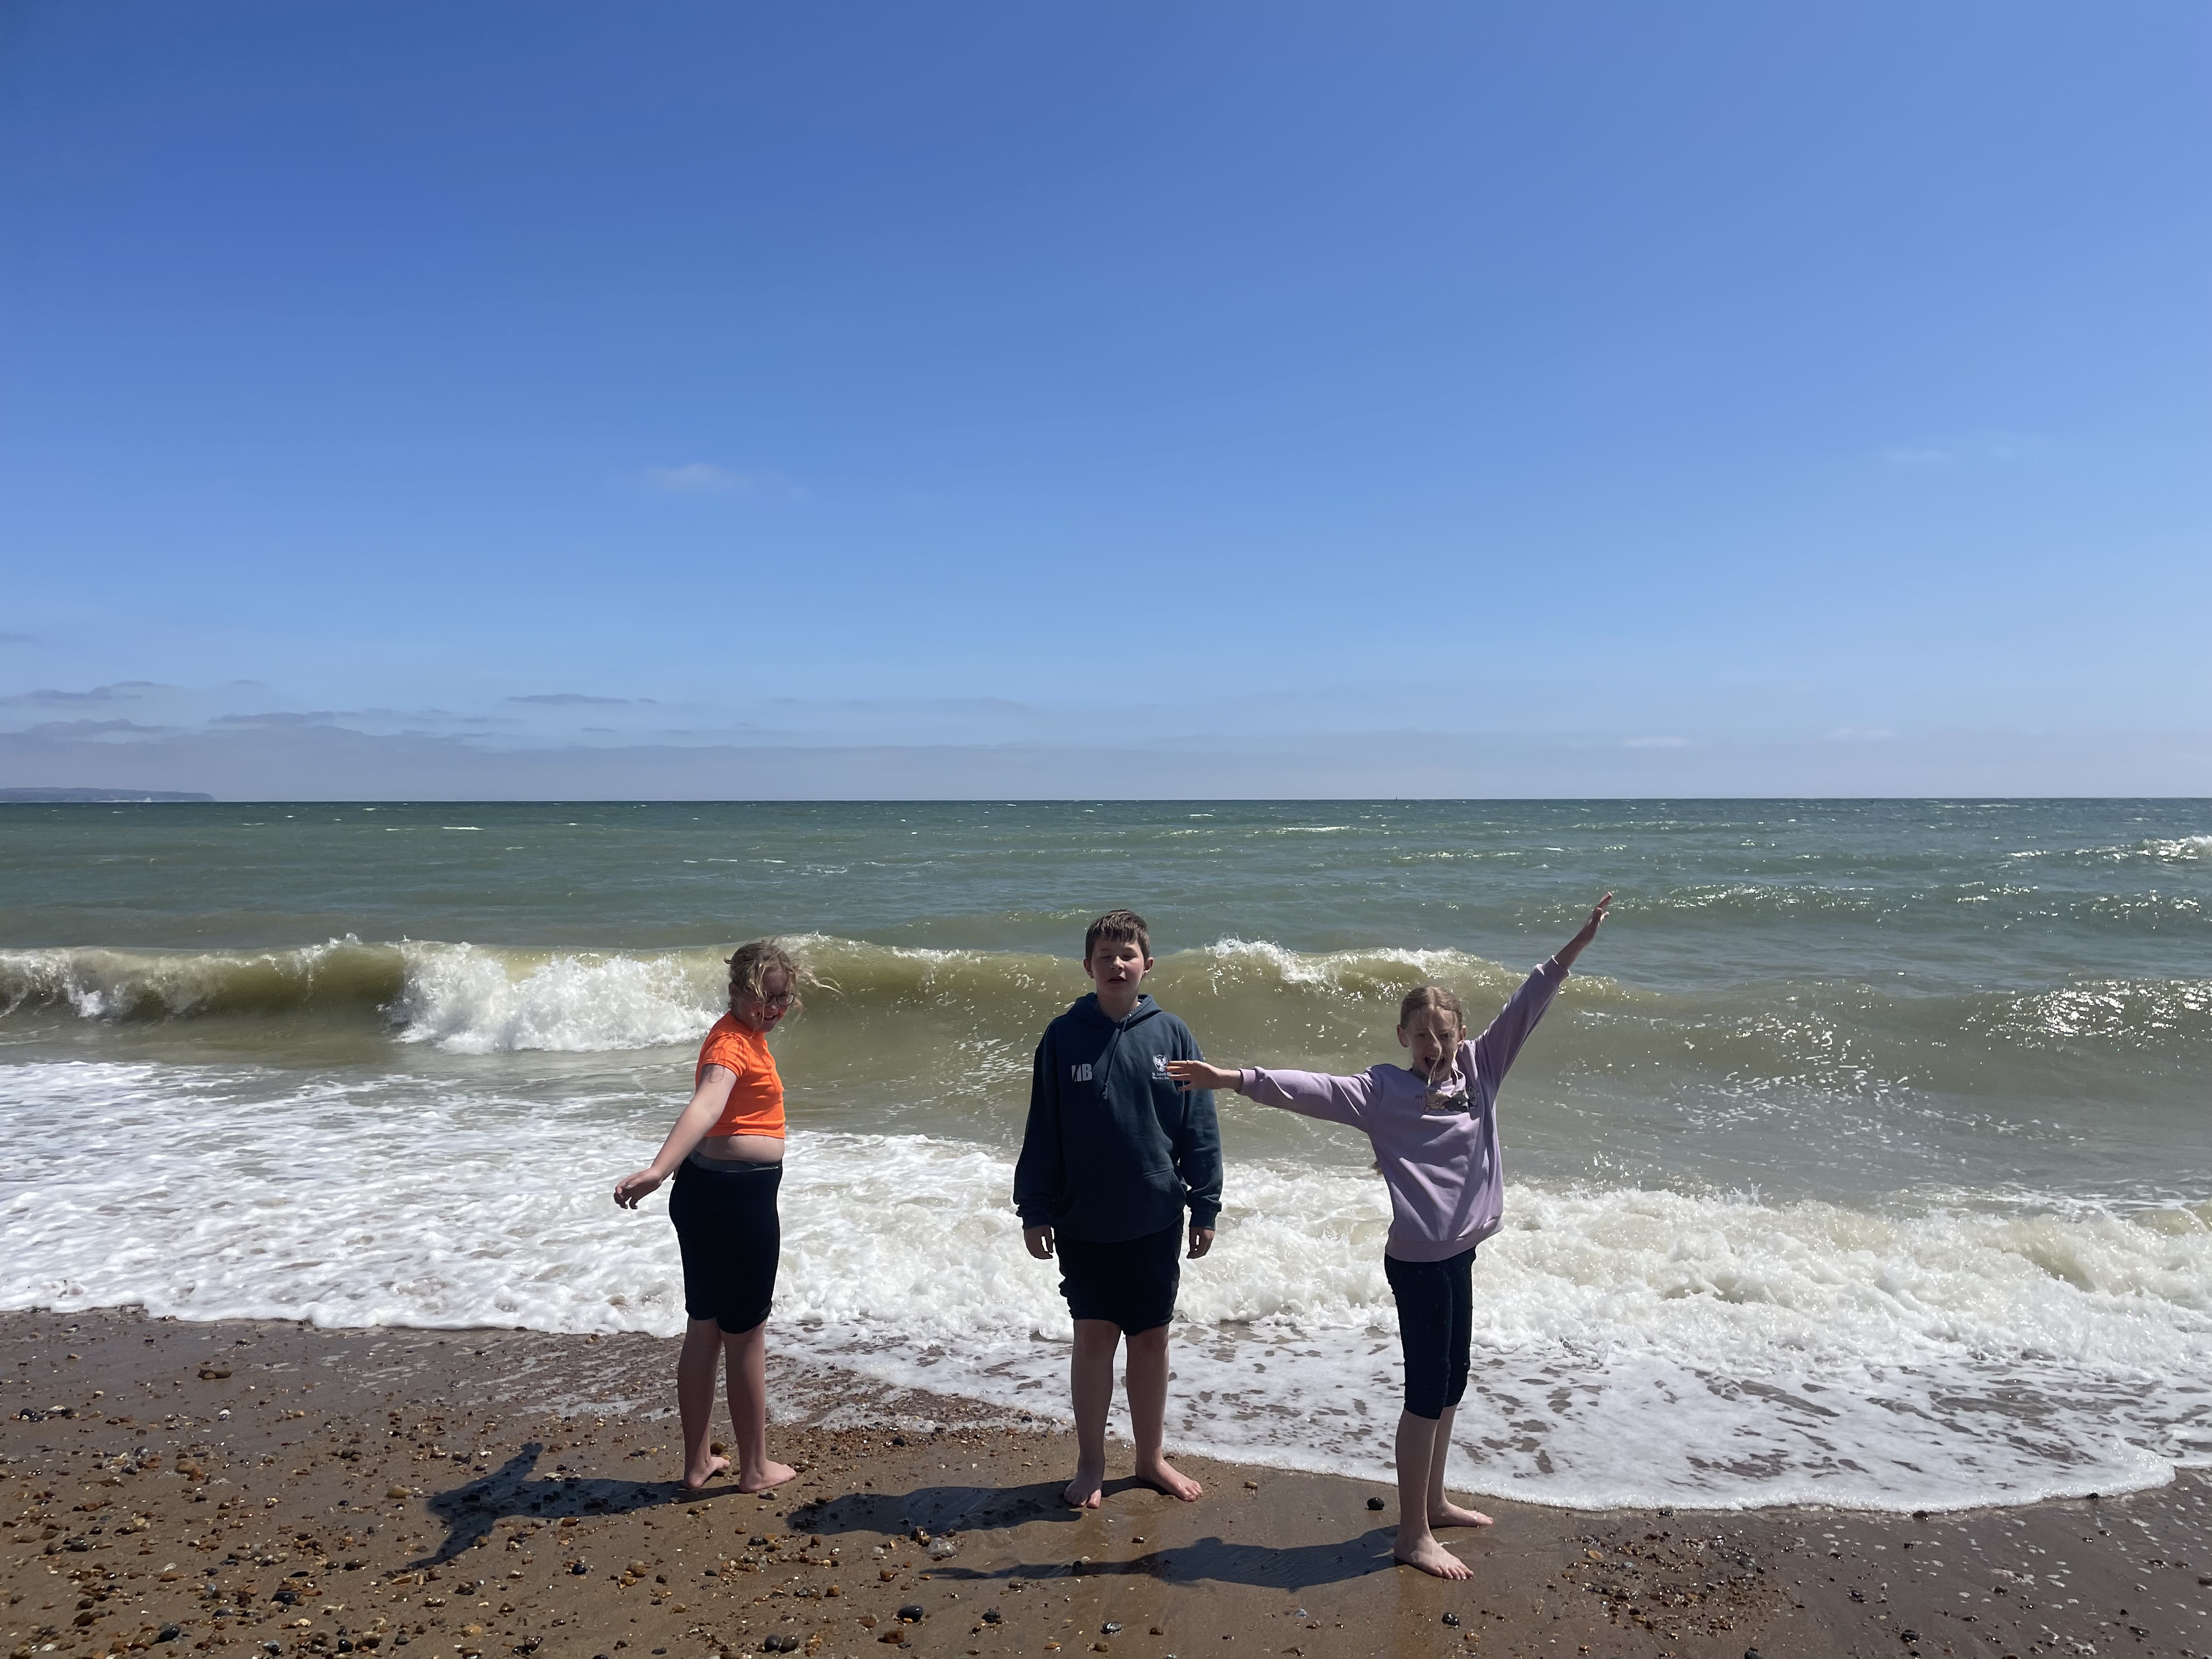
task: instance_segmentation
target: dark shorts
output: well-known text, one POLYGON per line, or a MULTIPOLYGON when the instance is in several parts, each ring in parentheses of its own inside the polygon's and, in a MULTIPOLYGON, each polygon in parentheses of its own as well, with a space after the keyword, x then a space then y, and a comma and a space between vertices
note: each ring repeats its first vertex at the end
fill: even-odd
POLYGON ((714 1164, 689 1158, 677 1169, 668 1210, 678 1235, 683 1265, 685 1309, 692 1321, 714 1321, 726 1334, 740 1334, 763 1323, 770 1310, 780 1255, 781 1234, 777 1200, 782 1170, 781 1164, 714 1164))
POLYGON ((1125 1241, 1103 1243, 1055 1237, 1055 1248, 1063 1276, 1060 1286, 1074 1320, 1106 1320, 1130 1335, 1164 1326, 1172 1320, 1179 1283, 1183 1229, 1180 1222, 1158 1232, 1125 1241))
POLYGON ((1405 1375, 1405 1409, 1415 1416, 1434 1419, 1462 1400, 1468 1376, 1471 1344, 1471 1270, 1476 1252, 1473 1248, 1446 1260, 1434 1262, 1407 1262, 1385 1255, 1384 1267, 1398 1307, 1405 1375))

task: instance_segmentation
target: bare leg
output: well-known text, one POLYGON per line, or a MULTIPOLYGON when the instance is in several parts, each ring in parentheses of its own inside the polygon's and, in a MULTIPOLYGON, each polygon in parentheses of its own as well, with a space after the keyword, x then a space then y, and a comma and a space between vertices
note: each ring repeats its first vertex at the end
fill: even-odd
POLYGON ((1435 1432, 1427 1490, 1427 1512, 1431 1527, 1482 1527, 1493 1525, 1493 1519, 1486 1514, 1450 1503, 1444 1492, 1445 1469, 1456 1407, 1446 1407, 1442 1413, 1435 1432))
POLYGON ((1073 1321, 1074 1336, 1071 1360, 1071 1394, 1077 1429, 1079 1459, 1075 1478, 1066 1486, 1064 1497, 1070 1507, 1097 1508, 1101 1504, 1105 1468, 1105 1432, 1113 1387, 1113 1360, 1121 1339, 1120 1328, 1109 1321, 1079 1319, 1073 1321))
POLYGON ((1471 1570, 1444 1549, 1434 1537, 1427 1515, 1432 1465, 1440 1467, 1442 1439, 1439 1419, 1421 1418, 1408 1411, 1401 1413, 1395 1447, 1400 1504, 1400 1521, 1393 1552, 1395 1559, 1444 1579, 1467 1579, 1473 1576, 1471 1570))
POLYGON ((744 1333, 723 1334, 721 1346, 726 1358, 726 1386, 738 1462, 738 1486, 742 1492, 761 1492, 793 1479, 796 1470, 767 1458, 767 1402, 765 1376, 765 1320, 744 1333))
POLYGON ((1163 1455, 1164 1416, 1169 1375, 1169 1327, 1164 1325, 1128 1335, 1125 1378, 1135 1444, 1135 1477, 1185 1502, 1195 1501, 1202 1492, 1200 1485, 1174 1468, 1163 1455))
POLYGON ((715 1321, 690 1320, 687 1324, 678 1364, 679 1413, 684 1443, 684 1486, 696 1491, 728 1468, 727 1460, 712 1453, 711 1434, 716 1364, 723 1347, 723 1334, 715 1321))

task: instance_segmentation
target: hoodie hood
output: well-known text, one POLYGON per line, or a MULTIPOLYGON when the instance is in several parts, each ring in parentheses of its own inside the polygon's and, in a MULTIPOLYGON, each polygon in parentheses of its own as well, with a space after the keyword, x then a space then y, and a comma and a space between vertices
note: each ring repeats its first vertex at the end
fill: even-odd
POLYGON ((1108 1030, 1127 1030, 1161 1012, 1161 1008, 1148 994, 1140 993, 1139 1000, 1128 1016, 1118 1023, 1105 1014, 1094 991, 1081 997, 1070 1007, 1069 1013, 1085 1022, 1108 1030))

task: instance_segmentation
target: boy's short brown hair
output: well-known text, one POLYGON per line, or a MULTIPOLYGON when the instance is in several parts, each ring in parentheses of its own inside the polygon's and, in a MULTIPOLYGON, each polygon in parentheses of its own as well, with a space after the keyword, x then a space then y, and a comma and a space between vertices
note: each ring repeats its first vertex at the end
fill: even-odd
POLYGON ((1123 908, 1108 912, 1091 921, 1086 932, 1083 960, 1087 965, 1091 960, 1100 942, 1117 944, 1133 941, 1137 944, 1143 956, 1149 960, 1152 957, 1147 926, 1143 917, 1132 910, 1123 908))

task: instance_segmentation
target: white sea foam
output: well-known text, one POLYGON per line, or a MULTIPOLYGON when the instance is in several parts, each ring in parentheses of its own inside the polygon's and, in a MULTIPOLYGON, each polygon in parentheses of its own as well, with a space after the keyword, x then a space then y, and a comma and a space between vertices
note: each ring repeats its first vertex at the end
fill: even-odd
POLYGON ((2068 848, 2050 848, 2023 849, 2009 852, 2004 856, 2015 860, 2066 858, 2109 863, 2120 863, 2143 859, 2162 861, 2193 861, 2212 859, 2212 834, 2199 834, 2172 837, 2154 838, 2128 843, 2118 843, 2068 848))
MULTIPOLYGON (((2181 1208, 2131 1215, 1969 1200, 1897 1213, 1628 1188, 1567 1190, 1519 1184, 1477 1268, 1476 1374, 1457 1431, 1457 1478, 1475 1490, 1577 1504, 1830 1503, 1882 1508, 1950 1507, 2154 1484, 2212 1455, 2212 1216, 2181 1208)), ((0 1206, 0 1307, 143 1304, 155 1314, 305 1318, 322 1323, 675 1332, 682 1322, 676 1253, 656 1199, 641 1215, 616 1212, 606 1193, 665 1129, 666 1102, 647 1096, 550 1097, 396 1075, 337 1085, 264 1070, 73 1063, 0 1067, 0 1100, 18 1151, 0 1206)), ((779 1348, 883 1378, 1052 1413, 1064 1405, 1066 1318, 1052 1269, 1022 1253, 1000 1151, 924 1137, 795 1134, 784 1192, 785 1249, 775 1339, 779 1348)), ((1389 1216, 1381 1183, 1356 1171, 1235 1164, 1221 1243, 1185 1273, 1171 1431, 1177 1443, 1279 1464, 1385 1473, 1397 1407, 1395 1322, 1378 1257, 1389 1216)))
POLYGON ((1498 966, 1455 950, 1383 946, 1326 953, 1298 952, 1267 939, 1249 940, 1232 936, 1190 954, 1209 976, 1337 990, 1369 988, 1379 985, 1409 985, 1444 978, 1472 975, 1510 984, 1498 966))
POLYGON ((478 1054, 522 1050, 597 1052, 696 1042, 721 1012, 718 964, 706 955, 639 957, 606 953, 526 955, 482 950, 467 945, 412 944, 403 946, 406 979, 399 1011, 403 1041, 431 1042, 451 1053, 478 1054))

